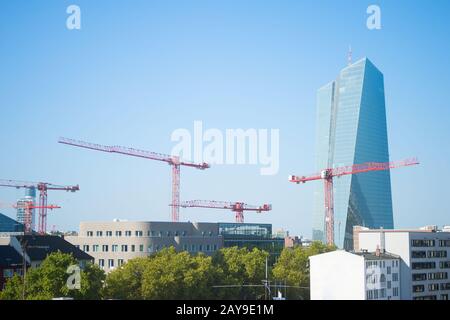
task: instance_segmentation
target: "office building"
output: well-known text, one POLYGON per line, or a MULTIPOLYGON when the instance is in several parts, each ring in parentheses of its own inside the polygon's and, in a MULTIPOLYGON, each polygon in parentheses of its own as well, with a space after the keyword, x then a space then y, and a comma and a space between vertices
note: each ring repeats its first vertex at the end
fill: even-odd
POLYGON ((257 248, 265 251, 269 253, 269 263, 271 264, 275 263, 284 247, 284 238, 272 234, 272 224, 248 223, 218 223, 219 229, 219 234, 223 237, 224 247, 234 247, 236 246, 240 248, 244 247, 250 250, 257 248))
POLYGON ((359 251, 366 250, 371 251, 378 247, 380 249, 400 256, 402 261, 400 270, 401 290, 401 300, 448 300, 450 292, 450 281, 449 277, 450 265, 450 229, 446 228, 440 231, 436 226, 425 227, 420 229, 402 230, 370 229, 357 226, 354 229, 355 249, 359 251))
POLYGON ((310 265, 310 286, 311 300, 399 300, 401 287, 400 276, 400 260, 399 256, 384 252, 378 249, 374 252, 348 252, 343 250, 339 250, 313 256, 309 257, 310 265))
MULTIPOLYGON (((387 162, 389 159, 383 75, 368 58, 364 58, 343 69, 335 80, 320 88, 317 93, 316 158, 316 165, 318 170, 369 162, 387 162)), ((379 171, 353 175, 346 175, 334 180, 334 242, 339 248, 352 249, 352 226, 357 225, 363 225, 372 228, 393 228, 393 216, 391 194, 390 171, 379 171)), ((313 226, 313 240, 325 241, 325 222, 324 189, 323 184, 317 183, 315 192, 313 226)))
POLYGON ((208 255, 223 247, 223 238, 219 233, 219 227, 217 223, 166 222, 135 222, 116 219, 112 221, 96 222, 81 222, 78 236, 65 236, 65 239, 87 253, 93 256, 97 264, 107 272, 119 267, 127 261, 134 258, 148 256, 161 250, 172 246, 178 251, 187 251, 194 254, 201 252, 208 255))

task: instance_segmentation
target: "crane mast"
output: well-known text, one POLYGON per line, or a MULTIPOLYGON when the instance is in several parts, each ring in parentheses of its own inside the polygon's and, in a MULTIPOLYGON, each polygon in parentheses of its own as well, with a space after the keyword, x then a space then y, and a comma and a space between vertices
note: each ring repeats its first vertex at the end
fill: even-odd
POLYGON ((420 164, 416 158, 412 158, 400 161, 384 162, 369 162, 347 166, 325 169, 318 173, 306 176, 298 176, 292 175, 288 177, 289 181, 297 184, 317 180, 324 180, 324 193, 326 238, 327 244, 334 245, 334 209, 333 186, 333 179, 340 176, 358 174, 367 172, 382 171, 420 164))

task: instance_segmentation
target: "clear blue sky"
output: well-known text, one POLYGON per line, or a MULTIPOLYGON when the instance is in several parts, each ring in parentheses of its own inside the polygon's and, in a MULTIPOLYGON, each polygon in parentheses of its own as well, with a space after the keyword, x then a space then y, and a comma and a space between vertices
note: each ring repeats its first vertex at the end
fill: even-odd
MULTIPOLYGON (((298 186, 288 183, 287 175, 314 173, 315 94, 318 88, 336 77, 340 69, 345 66, 348 46, 352 45, 354 61, 367 55, 384 74, 390 151, 392 161, 416 155, 422 163, 419 167, 398 169, 391 173, 395 227, 413 227, 429 224, 450 224, 450 213, 445 203, 448 192, 450 147, 449 104, 450 2, 445 0, 423 1, 229 1, 86 1, 20 1, 2 2, 0 13, 0 178, 52 182, 59 184, 80 184, 81 191, 74 194, 52 192, 48 201, 61 205, 62 209, 50 213, 49 226, 77 231, 79 220, 109 220, 115 218, 134 220, 165 220, 169 219, 170 185, 170 168, 166 164, 118 155, 110 155, 61 145, 56 142, 59 135, 106 144, 116 144, 169 153, 174 144, 169 135, 177 128, 192 129, 194 120, 202 120, 205 128, 280 128, 280 170, 277 176, 259 176, 259 166, 216 166, 206 171, 182 168, 182 199, 243 200, 251 204, 273 203, 273 211, 267 214, 246 214, 246 221, 273 223, 274 228, 284 228, 310 238, 314 183, 298 186), (366 7, 375 3, 381 7, 382 30, 366 29, 366 7), (75 3, 81 7, 81 31, 66 29, 66 7, 75 3)), ((219 210, 183 209, 180 219, 195 221, 234 221, 233 213, 219 210)), ((13 202, 23 194, 23 190, 0 188, 0 202, 13 202)), ((13 209, 5 209, 4 213, 15 217, 13 209)))

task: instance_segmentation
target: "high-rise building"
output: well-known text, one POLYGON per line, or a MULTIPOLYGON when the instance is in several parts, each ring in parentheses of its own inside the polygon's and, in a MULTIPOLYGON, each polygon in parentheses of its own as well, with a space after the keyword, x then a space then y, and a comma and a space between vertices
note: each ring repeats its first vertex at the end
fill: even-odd
MULTIPOLYGON (((369 162, 389 162, 389 159, 383 75, 368 58, 364 58, 342 69, 337 79, 327 84, 318 90, 317 95, 316 156, 316 165, 318 170, 369 162)), ((393 217, 390 178, 390 171, 379 171, 360 174, 343 176, 334 180, 334 241, 339 248, 352 249, 352 229, 354 225, 363 225, 367 227, 393 229, 393 217)), ((323 185, 318 183, 315 192, 315 201, 313 223, 313 239, 325 241, 325 222, 324 189, 323 185)))
POLYGON ((17 201, 17 221, 22 224, 27 225, 25 224, 30 224, 30 230, 34 230, 35 226, 35 211, 34 209, 30 209, 31 217, 27 217, 27 211, 26 207, 30 205, 35 205, 36 189, 34 188, 27 188, 26 191, 25 196, 17 201))
POLYGON ((417 229, 397 229, 393 230, 379 229, 371 229, 355 226, 354 231, 354 238, 355 240, 354 249, 359 252, 366 251, 371 251, 379 249, 397 255, 401 258, 400 271, 401 292, 400 297, 403 300, 448 300, 450 295, 450 282, 449 278, 450 268, 450 228, 446 227, 438 230, 437 226, 428 226, 417 229))

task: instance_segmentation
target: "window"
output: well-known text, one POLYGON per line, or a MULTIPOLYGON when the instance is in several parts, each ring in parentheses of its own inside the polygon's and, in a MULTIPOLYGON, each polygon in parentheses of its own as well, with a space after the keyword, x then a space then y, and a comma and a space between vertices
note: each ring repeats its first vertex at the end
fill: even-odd
POLYGON ((122 235, 122 231, 116 231, 115 233, 116 237, 121 237, 122 235))
POLYGON ((397 259, 395 262, 396 267, 400 266, 399 265, 399 261, 397 259))
POLYGON ((138 237, 142 237, 143 236, 143 232, 141 231, 135 231, 135 236, 138 237))
POLYGON ((167 231, 167 236, 170 237, 171 236, 171 232, 169 231, 167 231))
POLYGON ((380 289, 380 296, 379 294, 380 298, 385 298, 386 296, 386 289, 380 289))
POLYGON ((206 251, 209 252, 210 250, 210 246, 208 243, 206 246, 206 251))
POLYGON ((411 242, 411 246, 414 247, 434 247, 435 245, 435 240, 412 240, 411 242))
POLYGON ((182 236, 186 236, 187 232, 185 231, 183 231, 182 234, 182 236))
POLYGON ((366 292, 367 298, 368 300, 372 300, 373 298, 373 294, 372 290, 367 290, 366 292))
POLYGON ((14 274, 14 270, 12 269, 4 269, 3 272, 3 277, 6 278, 11 278, 14 274))
POLYGON ((104 252, 108 252, 108 245, 103 245, 102 248, 103 253, 104 252))
POLYGON ((391 268, 389 265, 387 268, 387 273, 388 275, 391 274, 391 268))
POLYGON ((131 245, 131 252, 135 252, 135 245, 131 245))
POLYGON ((391 281, 387 281, 387 288, 390 289, 391 289, 391 281))
POLYGON ((441 294, 441 300, 448 300, 448 294, 441 294))
POLYGON ((113 268, 114 266, 114 259, 108 259, 108 266, 109 268, 113 268))
POLYGON ((414 285, 412 288, 413 292, 415 293, 420 292, 424 292, 425 288, 424 285, 414 285))
POLYGON ((200 243, 199 247, 199 251, 203 251, 203 247, 200 243))
POLYGON ((439 240, 439 246, 442 247, 450 247, 450 240, 439 240))
POLYGON ((438 264, 440 264, 440 268, 442 269, 446 269, 450 268, 450 261, 443 261, 438 264))
POLYGON ((122 253, 123 252, 127 252, 128 250, 128 246, 126 245, 122 245, 121 248, 122 253))
POLYGON ((93 231, 87 231, 87 236, 89 237, 93 237, 93 231))
POLYGON ((436 263, 434 262, 414 262, 416 263, 412 263, 412 268, 413 270, 418 269, 432 269, 436 268, 436 263))
POLYGON ((105 263, 104 259, 99 259, 98 262, 98 264, 100 268, 104 268, 105 263))
POLYGON ((426 258, 426 251, 412 251, 411 254, 411 258, 426 258))
POLYGON ((144 245, 142 244, 140 245, 139 246, 139 251, 142 252, 144 251, 144 245))
POLYGON ((175 236, 179 236, 179 231, 175 231, 175 236))
POLYGON ((118 259, 118 265, 119 267, 123 265, 124 264, 124 260, 122 259, 118 259))
POLYGON ((394 287, 393 290, 393 296, 397 297, 399 292, 398 287, 394 287))
POLYGON ((102 237, 103 233, 102 231, 97 231, 96 233, 97 237, 102 237))
POLYGON ((194 252, 196 251, 196 245, 192 244, 191 247, 191 251, 194 252))
POLYGON ((127 236, 127 237, 131 236, 132 232, 128 230, 129 231, 125 231, 125 236, 127 236))
POLYGON ((429 296, 424 296, 414 297, 413 300, 437 300, 437 299, 436 295, 427 295, 429 296))
POLYGON ((159 233, 159 237, 163 237, 163 232, 161 230, 159 233))
POLYGON ((213 246, 213 250, 216 251, 217 251, 217 246, 215 243, 213 246))
POLYGON ((118 245, 112 245, 112 252, 117 252, 118 250, 118 245))
POLYGON ((428 258, 443 258, 447 257, 447 251, 443 250, 438 250, 440 251, 428 251, 428 255, 427 253, 428 258))
POLYGON ((440 286, 440 290, 450 290, 450 283, 441 283, 440 286))
POLYGON ((88 252, 89 252, 89 245, 83 245, 83 251, 88 252))
POLYGON ((429 273, 428 276, 428 280, 438 280, 447 279, 448 277, 448 273, 446 272, 437 272, 435 273, 429 273))
POLYGON ((423 281, 427 280, 427 274, 425 273, 419 273, 417 274, 412 274, 412 281, 423 281))
POLYGON ((187 244, 184 244, 183 247, 183 251, 187 251, 188 249, 188 248, 187 244))
POLYGON ((392 273, 392 281, 398 281, 398 273, 392 273))
POLYGON ((106 231, 106 236, 108 237, 112 237, 112 231, 106 231))
POLYGON ((435 283, 433 284, 429 284, 428 286, 428 290, 431 291, 435 291, 439 290, 439 284, 435 283))
POLYGON ((93 245, 93 252, 98 252, 99 250, 99 245, 93 245))

